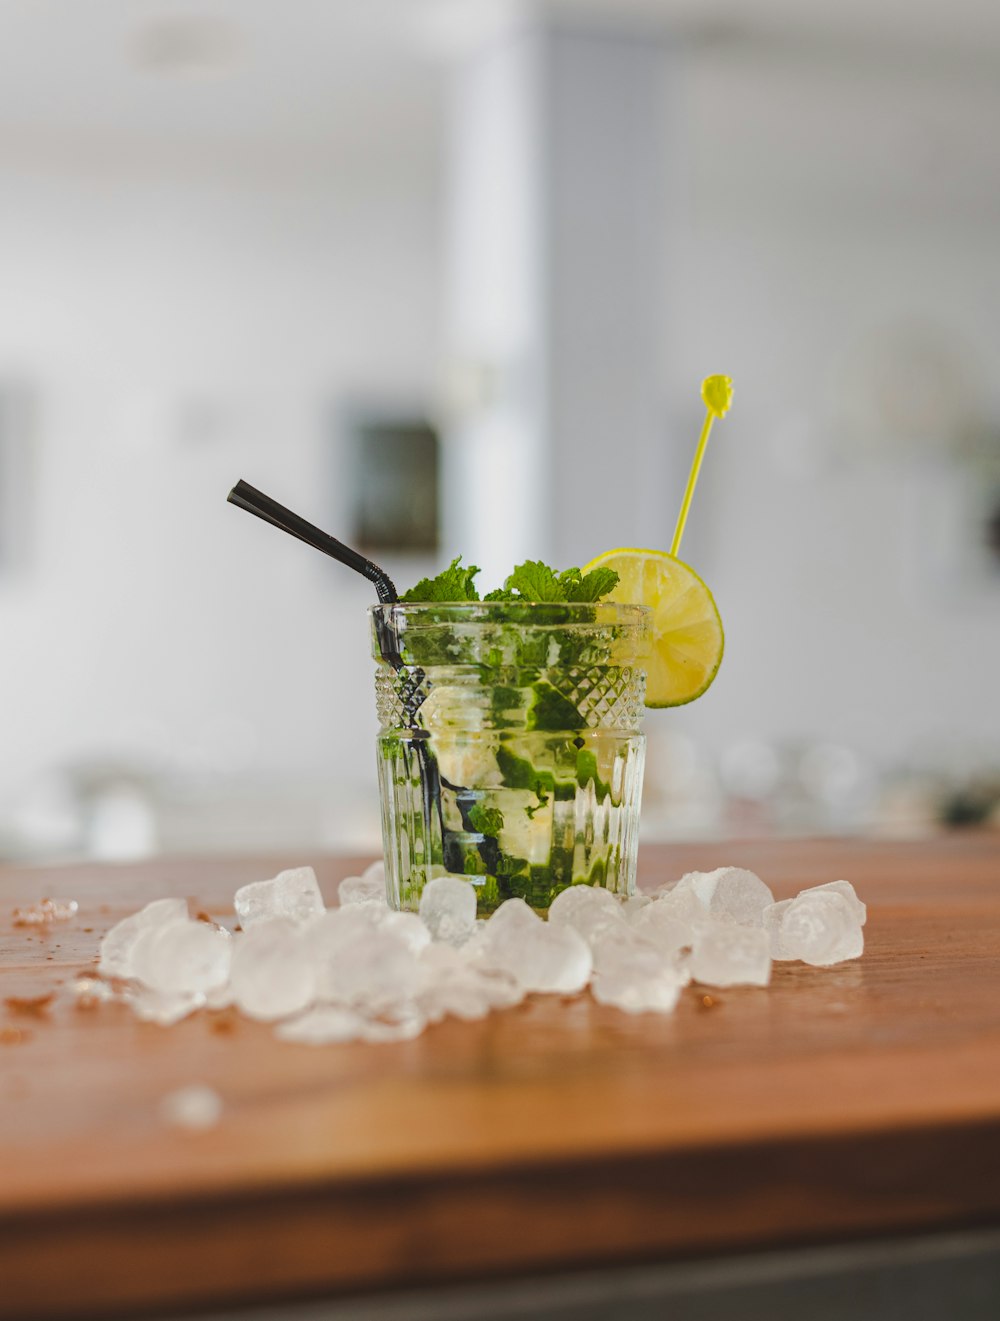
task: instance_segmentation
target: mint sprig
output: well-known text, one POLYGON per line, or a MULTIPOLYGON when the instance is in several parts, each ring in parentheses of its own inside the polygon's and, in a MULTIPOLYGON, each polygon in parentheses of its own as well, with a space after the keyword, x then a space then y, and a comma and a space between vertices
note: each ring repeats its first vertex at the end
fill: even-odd
POLYGON ((405 603, 479 601, 479 594, 473 580, 480 571, 479 567, 473 565, 461 567, 461 556, 457 556, 447 568, 433 578, 424 578, 402 595, 401 601, 405 603))
MULTIPOLYGON (((584 575, 578 567, 557 572, 541 561, 528 560, 517 566, 505 581, 503 587, 489 592, 481 599, 486 602, 595 603, 613 590, 620 578, 615 571, 607 568, 598 568, 584 575)), ((480 601, 480 596, 473 580, 480 571, 477 566, 461 567, 461 557, 456 557, 448 567, 435 577, 423 579, 401 597, 402 602, 449 602, 480 601)))
POLYGON ((613 591, 619 581, 619 574, 614 570, 607 568, 597 568, 584 575, 577 569, 571 569, 560 575, 560 582, 564 585, 567 600, 575 602, 594 602, 613 591))
POLYGON ((612 591, 618 582, 619 576, 614 570, 603 568, 595 569, 583 576, 579 568, 573 568, 557 573, 542 562, 529 560, 518 566, 505 581, 503 595, 491 593, 492 599, 521 600, 540 602, 595 602, 612 591))

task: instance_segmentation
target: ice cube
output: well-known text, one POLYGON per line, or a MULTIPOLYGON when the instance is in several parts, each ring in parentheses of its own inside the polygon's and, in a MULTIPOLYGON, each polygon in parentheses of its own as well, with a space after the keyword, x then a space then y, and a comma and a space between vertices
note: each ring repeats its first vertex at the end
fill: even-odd
POLYGON ((616 895, 602 886, 579 883, 564 888, 556 895, 551 904, 548 915, 550 921, 555 920, 559 923, 573 925, 573 918, 577 913, 593 911, 613 911, 620 914, 622 906, 616 895))
MULTIPOLYGON (((484 997, 491 1009, 502 1009, 511 1007, 522 1002, 527 992, 513 976, 502 970, 483 967, 476 969, 474 984, 476 992, 484 997)), ((457 1016, 464 1017, 462 1013, 455 1011, 457 1016)))
POLYGON ((164 1123, 195 1131, 208 1129, 215 1126, 221 1118, 223 1106, 220 1095, 208 1085, 193 1084, 175 1090, 164 1096, 159 1105, 159 1114, 164 1123))
POLYGON ((420 917, 435 940, 457 945, 464 943, 475 929, 477 906, 476 892, 471 883, 456 876, 442 875, 429 880, 424 886, 420 897, 419 910, 420 917))
POLYGON ((317 969, 309 954, 306 932, 302 926, 287 918, 277 918, 267 921, 257 921, 235 942, 230 977, 234 1002, 244 1014, 268 1022, 303 1011, 315 998, 317 990, 317 969))
POLYGON ((388 917, 389 910, 381 909, 374 905, 359 904, 328 910, 310 921, 303 930, 305 956, 315 963, 321 989, 323 980, 323 968, 343 950, 380 924, 388 917))
MULTIPOLYGON (((674 906, 658 901, 651 904, 640 912, 632 925, 634 930, 657 947, 662 954, 675 956, 683 949, 692 945, 697 925, 680 919, 674 906)), ((706 921, 703 911, 698 918, 699 923, 706 921)))
POLYGON ((449 1015, 467 1021, 473 1021, 485 1018, 491 1012, 492 1006, 488 997, 474 980, 456 977, 447 981, 436 981, 420 994, 417 1001, 428 1022, 436 1023, 449 1015))
POLYGON ((652 896, 637 892, 624 900, 621 906, 623 914, 629 923, 634 923, 641 912, 653 902, 652 896))
POLYGON ((367 923, 356 920, 350 908, 338 914, 328 914, 322 926, 313 928, 309 933, 310 951, 318 976, 318 999, 379 1012, 385 1010, 412 996, 418 983, 417 960, 408 931, 377 923, 367 923))
POLYGON ((230 984, 228 981, 204 994, 205 1008, 215 1011, 227 1008, 234 1004, 234 995, 230 984))
POLYGON ((770 940, 768 933, 759 927, 746 927, 732 924, 714 923, 700 929, 696 934, 690 962, 690 970, 694 980, 711 986, 724 987, 741 985, 754 986, 765 986, 769 984, 771 971, 770 940))
POLYGON ((525 991, 571 994, 580 990, 587 984, 592 968, 592 955, 587 941, 572 927, 544 922, 526 906, 514 908, 524 901, 509 900, 491 917, 477 941, 476 955, 488 966, 510 974, 525 991))
POLYGON ((615 1007, 630 1013, 654 1012, 667 1013, 673 1010, 687 976, 659 948, 633 928, 625 925, 619 929, 607 930, 597 943, 594 954, 594 975, 591 988, 593 996, 599 1003, 615 1007))
POLYGON ((384 875, 373 873, 372 875, 350 876, 341 881, 338 888, 338 897, 341 907, 357 904, 373 904, 380 907, 387 907, 387 902, 384 875))
POLYGON ((863 934, 856 908, 844 894, 835 890, 817 888, 803 893, 790 902, 782 914, 778 938, 783 957, 800 960, 814 966, 825 966, 860 957, 864 945, 863 934))
POLYGON ((421 977, 421 988, 435 985, 440 980, 474 975, 476 965, 471 962, 464 951, 444 943, 434 942, 429 945, 421 952, 419 962, 421 977))
POLYGON ((205 993, 224 984, 228 978, 232 952, 232 938, 229 932, 213 924, 185 919, 150 928, 142 933, 134 948, 132 958, 133 976, 154 990, 164 993, 205 993))
POLYGON ((684 876, 673 893, 692 891, 706 907, 711 918, 716 922, 751 927, 761 927, 763 909, 774 902, 773 894, 760 878, 744 868, 723 867, 707 873, 695 872, 684 876))
POLYGON ((508 929, 531 929, 538 925, 542 920, 522 898, 513 898, 503 902, 489 918, 483 930, 495 934, 508 929))
POLYGON ((658 913, 664 915, 668 914, 675 920, 693 929, 697 925, 708 920, 708 908, 691 888, 678 889, 675 885, 671 890, 661 892, 654 900, 654 906, 658 913))
POLYGON ((543 924, 541 918, 521 898, 504 901, 487 920, 477 922, 475 932, 469 941, 461 947, 463 956, 470 962, 488 966, 496 966, 491 953, 497 944, 502 951, 509 942, 516 940, 518 932, 530 931, 543 924))
POLYGON ((791 904, 792 900, 782 900, 767 907, 762 914, 763 929, 767 932, 771 946, 771 956, 773 960, 781 960, 789 958, 784 952, 780 934, 783 917, 785 912, 791 904))
POLYGON ((477 921, 476 928, 471 938, 462 948, 463 954, 470 962, 479 961, 486 965, 490 949, 494 941, 518 929, 529 930, 541 923, 542 919, 520 898, 505 900, 488 919, 477 921))
POLYGON ((238 889, 234 897, 234 905, 243 930, 248 932, 255 924, 280 918, 302 923, 323 912, 324 906, 313 868, 303 867, 283 871, 272 879, 248 884, 238 889))
POLYGON ((841 894, 848 902, 859 925, 865 925, 867 916, 867 907, 858 897, 852 884, 844 879, 819 885, 799 892, 800 896, 805 894, 831 892, 841 894))
POLYGON ((557 895, 550 906, 548 917, 549 924, 573 928, 591 945, 610 927, 624 925, 626 920, 620 902, 615 895, 602 887, 578 884, 569 886, 557 895))
POLYGON ((149 903, 142 909, 119 922, 108 931, 101 941, 98 971, 102 976, 127 979, 132 977, 132 958, 135 946, 140 936, 148 928, 187 918, 188 912, 186 899, 161 899, 149 903))
POLYGON ((413 953, 418 954, 431 943, 431 933, 418 915, 410 912, 397 912, 386 909, 378 925, 382 929, 387 931, 401 939, 413 953))
POLYGON ((507 968, 526 990, 543 993, 576 994, 586 986, 591 976, 593 961, 589 944, 578 932, 568 927, 551 926, 543 923, 540 928, 529 931, 522 945, 507 968))
POLYGON ((482 1019, 494 1008, 508 1007, 523 999, 524 991, 512 976, 486 966, 479 961, 472 961, 454 947, 439 942, 429 946, 420 957, 417 1003, 430 1022, 436 1022, 449 1015, 466 1020, 482 1019))

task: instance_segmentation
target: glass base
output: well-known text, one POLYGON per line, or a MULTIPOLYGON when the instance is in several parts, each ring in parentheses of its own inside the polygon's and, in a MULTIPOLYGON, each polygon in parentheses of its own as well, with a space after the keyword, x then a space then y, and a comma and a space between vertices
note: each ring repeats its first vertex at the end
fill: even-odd
POLYGON ((427 734, 396 731, 377 737, 388 900, 395 908, 416 910, 425 881, 442 874, 461 874, 477 888, 479 916, 486 916, 508 898, 521 897, 538 912, 545 912, 555 895, 572 884, 600 885, 624 897, 634 892, 645 736, 593 729, 577 733, 491 732, 427 734))

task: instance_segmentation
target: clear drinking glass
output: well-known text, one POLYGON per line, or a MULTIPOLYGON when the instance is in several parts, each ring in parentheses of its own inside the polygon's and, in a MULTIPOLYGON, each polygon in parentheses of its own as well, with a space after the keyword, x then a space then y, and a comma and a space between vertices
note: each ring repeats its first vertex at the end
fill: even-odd
POLYGON ((634 892, 645 737, 640 731, 646 678, 643 666, 649 611, 645 606, 614 604, 483 603, 384 604, 371 608, 379 730, 377 746, 387 884, 391 905, 415 910, 425 881, 442 874, 461 874, 477 887, 480 915, 488 914, 507 898, 518 897, 544 912, 556 894, 571 884, 601 885, 623 896, 634 892))

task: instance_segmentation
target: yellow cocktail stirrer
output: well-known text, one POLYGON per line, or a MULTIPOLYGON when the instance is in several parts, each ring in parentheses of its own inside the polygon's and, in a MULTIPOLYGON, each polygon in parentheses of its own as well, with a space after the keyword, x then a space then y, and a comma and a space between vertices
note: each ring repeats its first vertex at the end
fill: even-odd
POLYGON ((692 464, 678 517, 669 554, 677 558, 695 488, 697 483, 710 432, 715 419, 723 417, 731 405, 733 392, 732 378, 722 375, 713 375, 704 379, 701 390, 702 398, 706 406, 706 416, 692 464))

